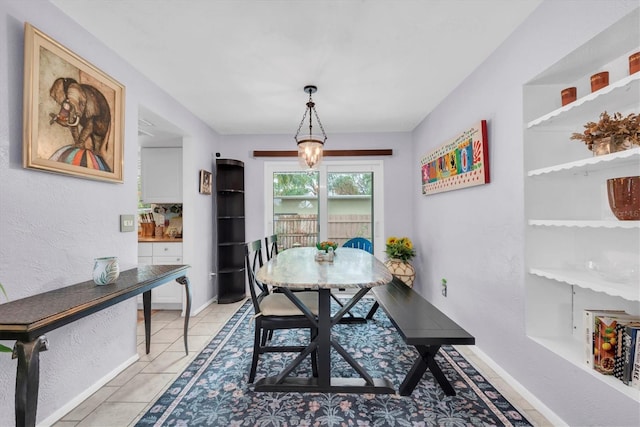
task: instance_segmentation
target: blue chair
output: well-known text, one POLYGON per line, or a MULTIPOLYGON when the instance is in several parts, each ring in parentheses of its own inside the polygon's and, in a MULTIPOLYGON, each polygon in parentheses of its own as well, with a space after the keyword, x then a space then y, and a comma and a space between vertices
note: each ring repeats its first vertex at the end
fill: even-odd
POLYGON ((345 242, 342 246, 345 247, 355 248, 364 250, 370 253, 373 253, 372 242, 362 237, 357 237, 349 240, 345 242))
MULTIPOLYGON (((358 238, 353 238, 344 243, 342 247, 350 247, 355 248, 362 249, 369 252, 369 253, 373 253, 372 243, 368 240, 360 237, 356 237, 358 238)), ((371 320, 379 307, 379 302, 375 301, 365 318, 368 320, 371 320)))
MULTIPOLYGON (((373 249, 371 241, 367 239, 361 237, 357 237, 349 240, 345 242, 342 246, 352 248, 361 249, 373 254, 373 249)), ((378 308, 376 300, 375 306, 369 312, 371 316, 370 319, 378 308)), ((338 298, 331 294, 332 298, 341 306, 343 306, 342 302, 338 298)), ((346 320, 352 319, 353 320, 355 319, 351 313, 352 312, 348 312, 348 316, 346 320)), ((342 288, 338 290, 343 290, 342 288)))

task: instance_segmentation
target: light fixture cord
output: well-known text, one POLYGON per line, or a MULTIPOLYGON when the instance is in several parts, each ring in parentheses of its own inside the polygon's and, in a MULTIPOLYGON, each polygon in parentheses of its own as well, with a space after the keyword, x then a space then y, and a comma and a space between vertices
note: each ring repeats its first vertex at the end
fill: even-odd
MULTIPOLYGON (((311 97, 311 93, 309 99, 307 106, 309 113, 309 134, 310 138, 313 134, 312 129, 312 120, 313 114, 311 114, 312 109, 315 112, 314 104, 311 97)), ((317 117, 317 112, 316 115, 317 117)))
POLYGON ((315 114, 317 121, 322 133, 325 143, 327 138, 327 137, 322 124, 320 120, 317 112, 315 108, 315 103, 312 107, 313 113, 315 114))
POLYGON ((294 137, 294 139, 297 143, 298 136, 300 132, 301 128, 304 123, 308 110, 305 109, 305 111, 303 117, 301 121, 294 137))
POLYGON ((301 128, 304 123, 307 114, 309 114, 309 135, 312 136, 312 113, 315 114, 317 121, 322 133, 324 140, 322 141, 326 142, 327 137, 322 124, 320 120, 317 112, 315 108, 315 103, 313 102, 311 93, 309 93, 309 100, 301 121, 294 137, 297 143, 298 136, 300 132, 301 128))

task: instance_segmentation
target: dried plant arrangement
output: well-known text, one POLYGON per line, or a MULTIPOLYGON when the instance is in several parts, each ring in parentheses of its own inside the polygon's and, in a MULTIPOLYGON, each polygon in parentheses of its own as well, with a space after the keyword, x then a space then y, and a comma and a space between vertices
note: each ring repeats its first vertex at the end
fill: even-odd
POLYGON ((618 144, 622 145, 622 149, 632 148, 633 145, 640 146, 640 115, 633 113, 624 116, 618 112, 611 115, 605 110, 600 116, 599 122, 589 122, 584 125, 585 130, 581 133, 573 133, 570 139, 583 141, 591 151, 593 149, 593 145, 604 138, 610 137, 618 140, 618 144))

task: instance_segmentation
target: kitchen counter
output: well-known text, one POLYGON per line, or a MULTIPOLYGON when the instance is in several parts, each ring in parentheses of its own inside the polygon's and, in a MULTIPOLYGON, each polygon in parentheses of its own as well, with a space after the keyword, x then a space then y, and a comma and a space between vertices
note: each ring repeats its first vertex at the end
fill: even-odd
POLYGON ((159 237, 145 237, 139 236, 138 238, 138 242, 141 243, 150 243, 161 242, 176 243, 180 243, 184 240, 181 238, 171 238, 167 236, 159 237))

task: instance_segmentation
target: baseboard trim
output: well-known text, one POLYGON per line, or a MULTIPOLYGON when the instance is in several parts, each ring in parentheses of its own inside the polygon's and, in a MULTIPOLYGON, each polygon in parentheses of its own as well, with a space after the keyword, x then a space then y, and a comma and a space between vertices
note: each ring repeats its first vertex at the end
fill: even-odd
MULTIPOLYGON (((191 317, 195 316, 201 312, 210 305, 216 302, 217 302, 217 296, 216 296, 211 299, 207 301, 202 305, 196 309, 192 309, 191 317)), ((183 315, 184 317, 184 313, 183 311, 183 315)))
POLYGON ((39 427, 48 427, 61 420, 63 417, 74 409, 93 394, 112 380, 130 366, 139 360, 139 356, 136 354, 121 364, 106 375, 98 380, 85 390, 49 416, 36 425, 39 427))
POLYGON ((568 424, 563 420, 513 377, 485 353, 476 346, 465 346, 470 350, 484 362, 518 393, 524 398, 554 426, 568 427, 568 424))

